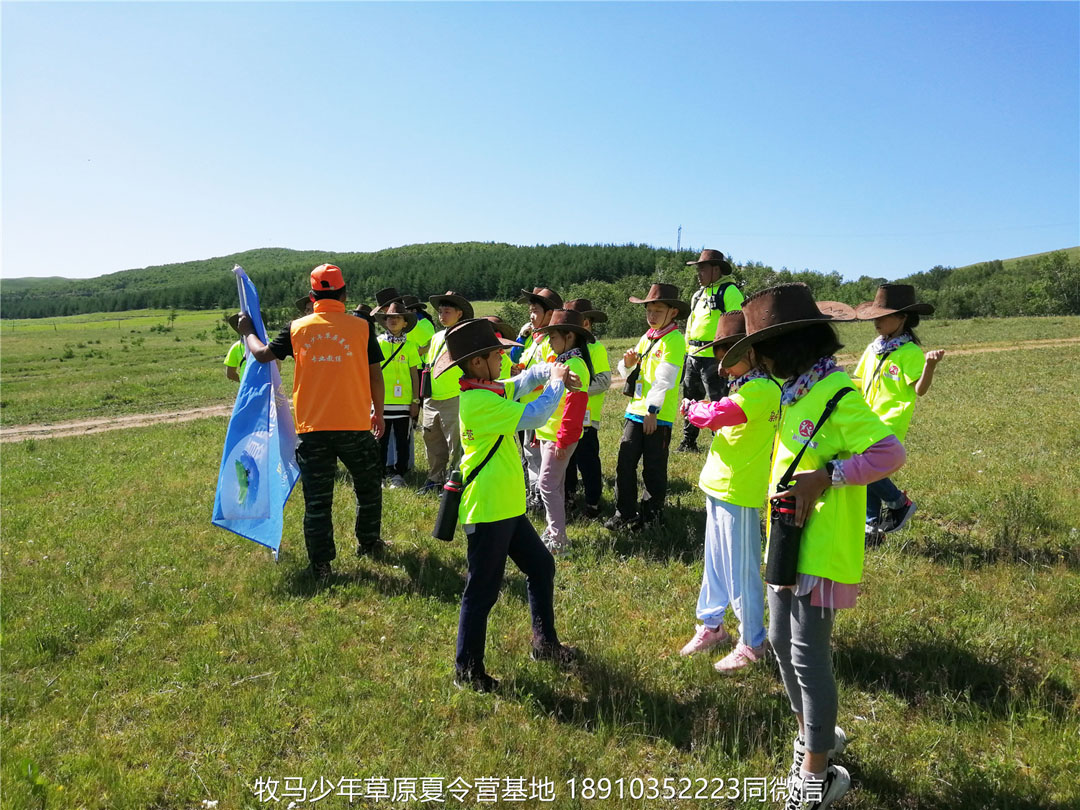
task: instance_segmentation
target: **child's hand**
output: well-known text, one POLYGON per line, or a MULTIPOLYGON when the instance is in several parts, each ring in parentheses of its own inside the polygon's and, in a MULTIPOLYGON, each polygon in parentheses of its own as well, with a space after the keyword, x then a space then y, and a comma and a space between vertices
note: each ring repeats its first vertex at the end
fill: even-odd
POLYGON ((624 353, 623 358, 624 366, 629 369, 636 365, 638 362, 639 357, 635 351, 631 349, 624 353))
POLYGON ((936 365, 945 355, 945 350, 938 349, 940 350, 933 350, 926 353, 926 363, 929 365, 936 365))
POLYGON ((552 362, 550 365, 550 379, 553 381, 557 380, 562 382, 569 387, 569 381, 572 376, 576 379, 576 375, 573 375, 568 366, 562 363, 552 362))
POLYGON ((564 460, 567 456, 567 448, 561 447, 556 444, 554 450, 554 455, 557 460, 564 460))
POLYGON ((572 371, 567 374, 566 381, 567 389, 572 392, 578 392, 582 390, 582 383, 580 377, 572 371))
POLYGON ((685 416, 689 409, 694 403, 695 401, 685 398, 681 402, 679 408, 679 414, 685 416))
POLYGON ((770 496, 770 500, 780 498, 794 496, 796 501, 794 521, 796 526, 803 527, 815 504, 831 484, 831 479, 827 471, 823 468, 814 471, 799 473, 793 477, 794 485, 785 492, 781 492, 770 496))
POLYGON ((511 367, 511 376, 516 375, 520 373, 525 370, 524 364, 520 363, 514 363, 511 367))

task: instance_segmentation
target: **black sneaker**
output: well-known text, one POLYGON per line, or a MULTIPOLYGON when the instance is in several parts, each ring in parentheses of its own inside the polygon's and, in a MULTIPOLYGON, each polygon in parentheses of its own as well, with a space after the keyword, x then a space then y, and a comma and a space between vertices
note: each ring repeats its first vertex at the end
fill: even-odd
POLYGON ((884 542, 885 536, 881 529, 880 521, 873 521, 865 524, 865 543, 866 547, 875 547, 880 545, 884 542))
POLYGON ((644 521, 640 516, 636 516, 632 519, 627 519, 616 513, 617 514, 603 523, 604 528, 614 532, 638 532, 644 528, 644 521))
POLYGON ((905 503, 899 507, 894 508, 890 507, 885 508, 884 513, 885 513, 880 525, 880 530, 886 534, 900 531, 904 527, 916 510, 916 504, 905 495, 905 503))
POLYGON ((595 520, 600 518, 601 513, 600 506, 598 505, 585 504, 582 510, 582 513, 585 518, 595 520))
POLYGON ((388 544, 381 537, 376 540, 367 542, 358 542, 356 552, 358 557, 370 556, 371 557, 376 557, 382 554, 388 548, 388 544))
POLYGON ((698 448, 695 442, 690 442, 684 439, 676 448, 676 452, 683 453, 698 453, 698 448))
POLYGON ((475 674, 458 671, 455 675, 454 684, 458 689, 471 689, 477 692, 484 693, 492 693, 499 689, 499 681, 485 673, 475 674))
POLYGON ((333 573, 331 562, 327 561, 326 562, 316 563, 313 562, 310 569, 313 576, 318 582, 327 582, 332 577, 333 573))
POLYGON ((550 661, 559 666, 570 666, 579 658, 579 652, 577 648, 559 643, 544 642, 533 644, 529 656, 535 661, 550 661))

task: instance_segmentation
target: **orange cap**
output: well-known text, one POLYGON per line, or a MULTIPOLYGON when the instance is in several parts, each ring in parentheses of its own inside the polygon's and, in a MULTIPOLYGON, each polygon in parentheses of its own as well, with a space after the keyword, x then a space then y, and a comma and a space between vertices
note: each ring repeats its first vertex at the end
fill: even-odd
POLYGON ((334 265, 328 264, 322 264, 311 271, 310 277, 312 290, 317 292, 338 290, 345 287, 345 282, 340 268, 334 265))

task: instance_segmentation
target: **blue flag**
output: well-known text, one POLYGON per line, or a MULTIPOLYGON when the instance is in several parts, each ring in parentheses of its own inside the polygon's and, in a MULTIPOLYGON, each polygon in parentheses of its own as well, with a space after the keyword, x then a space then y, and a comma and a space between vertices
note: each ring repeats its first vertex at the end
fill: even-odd
MULTIPOLYGON (((276 362, 263 363, 250 358, 245 362, 237 397, 227 430, 214 505, 212 524, 271 548, 276 560, 282 536, 284 506, 299 476, 295 455, 297 438, 288 400, 282 390, 282 383, 276 362)), ((243 269, 238 265, 232 269, 236 276, 241 310, 251 318, 255 332, 264 343, 269 343, 262 319, 257 291, 243 269)))

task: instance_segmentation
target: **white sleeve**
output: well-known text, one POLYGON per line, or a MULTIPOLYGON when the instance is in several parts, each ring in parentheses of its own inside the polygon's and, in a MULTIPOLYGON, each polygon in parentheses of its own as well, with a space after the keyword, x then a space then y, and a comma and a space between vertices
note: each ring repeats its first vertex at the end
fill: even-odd
POLYGON ((657 369, 654 381, 645 399, 647 407, 662 408, 667 392, 675 387, 681 368, 669 362, 662 362, 657 369))

